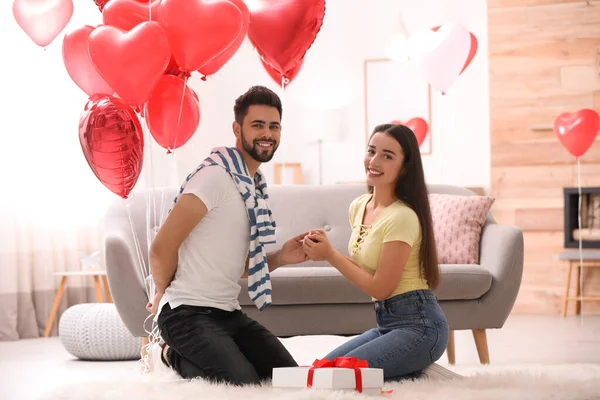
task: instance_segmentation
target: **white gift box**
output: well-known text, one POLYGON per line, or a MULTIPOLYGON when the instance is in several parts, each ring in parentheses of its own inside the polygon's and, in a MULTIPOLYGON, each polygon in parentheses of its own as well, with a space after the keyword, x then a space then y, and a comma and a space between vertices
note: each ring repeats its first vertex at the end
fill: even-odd
MULTIPOLYGON (((313 377, 312 388, 319 389, 330 389, 346 391, 356 391, 355 369, 349 368, 315 368, 313 377)), ((273 368, 272 384, 273 388, 294 388, 299 389, 307 387, 308 374, 311 367, 286 367, 282 368, 273 368)), ((362 393, 368 395, 381 395, 381 393, 384 381, 383 376, 383 369, 375 368, 360 368, 362 377, 362 393)))

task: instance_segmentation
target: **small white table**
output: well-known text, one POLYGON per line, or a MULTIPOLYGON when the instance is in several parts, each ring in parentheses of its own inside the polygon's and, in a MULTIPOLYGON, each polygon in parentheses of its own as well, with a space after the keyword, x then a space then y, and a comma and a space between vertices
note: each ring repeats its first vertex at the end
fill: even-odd
POLYGON ((104 302, 102 287, 100 282, 101 278, 103 284, 107 302, 113 302, 108 283, 107 275, 105 270, 95 269, 88 269, 90 270, 56 272, 52 275, 62 277, 61 281, 54 299, 53 305, 46 325, 44 336, 47 337, 50 335, 58 310, 62 296, 66 286, 68 277, 73 276, 89 276, 93 277, 94 281, 97 302, 102 303, 104 302))

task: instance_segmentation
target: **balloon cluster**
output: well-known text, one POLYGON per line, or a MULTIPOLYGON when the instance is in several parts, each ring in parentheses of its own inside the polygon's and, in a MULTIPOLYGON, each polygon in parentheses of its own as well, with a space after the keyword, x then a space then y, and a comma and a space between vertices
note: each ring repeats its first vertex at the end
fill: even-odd
MULTIPOLYGON (((243 0, 93 0, 102 13, 103 24, 98 26, 85 25, 65 34, 62 45, 63 60, 70 78, 90 97, 80 117, 80 140, 85 157, 98 179, 113 192, 126 198, 140 175, 143 157, 143 136, 139 117, 143 117, 154 140, 169 152, 186 144, 198 128, 200 118, 200 108, 197 94, 186 83, 193 72, 201 73, 203 79, 217 73, 237 51, 247 36, 260 57, 260 62, 271 77, 285 88, 298 74, 306 54, 321 28, 325 11, 325 0, 257 0, 257 6, 250 11, 243 0)), ((13 14, 18 24, 34 43, 42 47, 49 45, 64 29, 73 15, 73 0, 14 0, 13 14)))

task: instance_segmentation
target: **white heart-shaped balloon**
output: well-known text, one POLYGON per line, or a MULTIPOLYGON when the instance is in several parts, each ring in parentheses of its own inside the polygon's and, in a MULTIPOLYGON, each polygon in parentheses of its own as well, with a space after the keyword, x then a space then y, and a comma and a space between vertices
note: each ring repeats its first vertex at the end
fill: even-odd
POLYGON ((13 4, 13 14, 17 23, 21 28, 31 39, 35 43, 39 46, 44 47, 50 44, 66 26, 72 17, 74 5, 72 0, 15 0, 13 4))
POLYGON ((415 33, 410 40, 410 57, 412 61, 421 72, 430 85, 444 94, 453 84, 460 74, 464 66, 470 51, 471 40, 469 31, 462 24, 449 24, 441 26, 437 31, 428 30, 423 32, 415 33))

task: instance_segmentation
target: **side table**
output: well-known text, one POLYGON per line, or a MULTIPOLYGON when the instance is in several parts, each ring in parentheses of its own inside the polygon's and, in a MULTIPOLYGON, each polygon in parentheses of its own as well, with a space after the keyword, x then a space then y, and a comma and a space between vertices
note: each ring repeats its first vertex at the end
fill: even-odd
POLYGON ((580 264, 580 257, 579 250, 570 250, 560 253, 559 258, 561 260, 568 261, 569 265, 566 279, 565 292, 563 303, 562 316, 565 317, 567 313, 568 304, 571 300, 576 301, 575 315, 581 314, 581 305, 583 301, 600 301, 600 294, 593 296, 581 296, 580 279, 581 281, 582 268, 593 268, 600 267, 600 250, 583 249, 582 253, 582 259, 583 263, 580 264), (570 296, 571 277, 573 268, 576 269, 576 282, 575 297, 570 296))
POLYGON ((75 276, 89 276, 93 277, 94 281, 97 303, 104 303, 102 287, 100 281, 101 279, 103 284, 107 302, 113 302, 108 283, 107 274, 105 270, 91 269, 89 270, 56 272, 52 275, 62 277, 56 294, 54 300, 50 314, 48 318, 44 335, 46 338, 50 335, 58 310, 62 296, 66 286, 68 277, 75 276))

